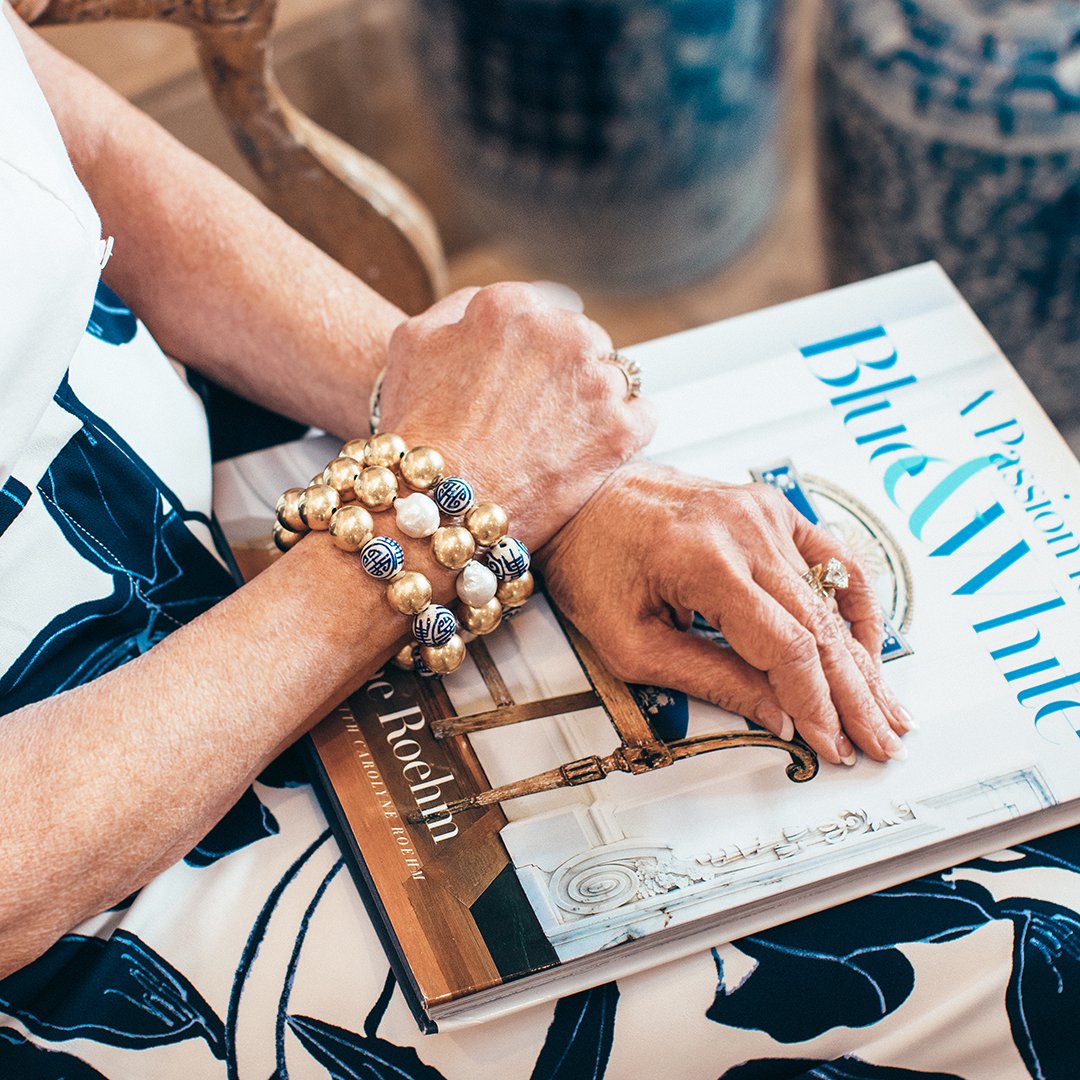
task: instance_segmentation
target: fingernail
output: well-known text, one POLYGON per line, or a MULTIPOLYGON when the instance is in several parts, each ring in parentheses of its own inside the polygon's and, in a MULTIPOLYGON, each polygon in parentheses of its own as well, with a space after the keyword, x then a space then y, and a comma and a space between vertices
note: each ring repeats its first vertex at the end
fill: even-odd
POLYGON ((794 738, 795 731, 793 719, 785 712, 781 711, 782 719, 782 724, 779 736, 782 740, 790 742, 794 738))
POLYGON ((856 763, 856 755, 855 748, 846 736, 840 736, 836 742, 836 748, 841 764, 850 767, 856 763))
POLYGON ((792 741, 795 731, 793 720, 786 712, 773 702, 767 702, 758 707, 757 714, 758 720, 771 731, 784 741, 792 741))
POLYGON ((908 755, 907 750, 900 738, 890 730, 888 730, 881 736, 880 741, 882 748, 891 760, 902 761, 906 759, 908 755))
POLYGON ((909 711, 901 705, 897 704, 895 707, 895 713, 906 731, 911 731, 918 730, 920 726, 909 711))

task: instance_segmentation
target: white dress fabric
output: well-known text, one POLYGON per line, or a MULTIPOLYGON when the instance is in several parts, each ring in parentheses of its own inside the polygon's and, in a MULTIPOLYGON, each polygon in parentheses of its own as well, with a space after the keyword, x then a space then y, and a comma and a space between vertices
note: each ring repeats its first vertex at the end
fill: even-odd
MULTIPOLYGON (((1080 1073, 1073 1037, 1080 1003, 1080 831, 1065 832, 583 994, 463 1031, 426 1037, 418 1033, 294 751, 269 768, 197 848, 119 907, 76 927, 41 958, 0 982, 0 1076, 10 1078, 245 1080, 580 1077, 879 1078, 1073 1078, 1080 1073)), ((211 517, 211 473, 205 417, 197 395, 117 296, 97 281, 101 238, 97 217, 71 169, 54 124, 4 19, 0 20, 0 324, 0 715, 93 678, 146 650, 234 588, 230 564, 211 517)))

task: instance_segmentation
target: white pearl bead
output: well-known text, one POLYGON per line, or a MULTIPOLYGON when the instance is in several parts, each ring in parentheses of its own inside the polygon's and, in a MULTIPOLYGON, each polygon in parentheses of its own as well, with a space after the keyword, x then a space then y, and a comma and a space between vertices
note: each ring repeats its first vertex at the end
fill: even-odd
POLYGON ((405 535, 415 538, 430 537, 440 526, 440 512, 434 501, 427 495, 417 492, 403 498, 397 498, 394 503, 397 526, 405 535))
POLYGON ((456 589, 459 597, 466 604, 472 607, 482 607, 494 597, 498 584, 496 577, 490 569, 474 560, 469 560, 456 580, 456 589))

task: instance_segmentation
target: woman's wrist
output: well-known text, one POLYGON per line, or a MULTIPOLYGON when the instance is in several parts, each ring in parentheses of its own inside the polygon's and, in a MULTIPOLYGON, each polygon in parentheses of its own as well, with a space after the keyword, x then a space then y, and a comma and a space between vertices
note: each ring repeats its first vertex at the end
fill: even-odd
POLYGON ((429 446, 409 446, 399 434, 382 432, 368 439, 352 439, 306 488, 289 488, 277 502, 274 541, 284 553, 298 546, 308 533, 326 532, 336 549, 356 557, 366 574, 383 585, 390 609, 411 618, 416 648, 398 658, 424 675, 448 675, 465 660, 465 645, 456 613, 437 597, 429 572, 437 566, 440 577, 459 572, 454 589, 461 602, 461 620, 467 630, 480 635, 494 630, 501 620, 504 606, 519 607, 533 591, 528 548, 509 533, 509 519, 500 504, 478 500, 470 482, 453 470, 439 450, 429 446), (421 562, 428 573, 408 564, 403 540, 423 541, 421 562), (376 519, 385 523, 393 509, 394 532, 376 528, 376 519))

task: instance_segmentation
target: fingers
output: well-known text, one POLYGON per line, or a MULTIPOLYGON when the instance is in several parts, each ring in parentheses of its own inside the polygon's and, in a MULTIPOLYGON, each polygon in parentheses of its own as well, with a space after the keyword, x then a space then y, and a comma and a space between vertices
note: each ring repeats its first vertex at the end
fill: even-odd
POLYGON ((795 733, 794 720, 781 708, 767 677, 730 650, 726 650, 699 636, 679 631, 657 619, 642 626, 630 648, 622 650, 617 660, 618 675, 626 680, 658 685, 681 691, 757 722, 774 734, 786 740, 792 739, 795 733))
POLYGON ((819 653, 820 645, 812 631, 801 624, 763 588, 747 576, 725 582, 725 592, 716 611, 702 610, 712 624, 720 626, 733 649, 752 666, 765 674, 781 708, 792 717, 801 736, 824 759, 834 764, 854 764, 855 748, 841 727, 840 716, 834 703, 832 689, 819 653))
POLYGON ((846 588, 837 592, 836 597, 840 612, 850 625, 852 635, 879 664, 884 632, 880 606, 869 579, 858 559, 849 551, 843 548, 828 530, 811 524, 797 513, 794 517, 793 539, 796 547, 809 566, 826 563, 829 558, 837 558, 846 565, 850 581, 846 588))
MULTIPOLYGON (((822 600, 808 586, 801 576, 784 563, 778 561, 768 568, 758 567, 754 574, 758 584, 782 606, 798 626, 797 639, 800 644, 789 656, 789 664, 770 672, 774 680, 801 680, 804 686, 817 673, 809 671, 816 665, 826 683, 839 723, 858 747, 877 760, 906 757, 902 743, 895 732, 906 730, 901 719, 894 711, 894 701, 883 681, 879 670, 862 647, 847 631, 833 604, 822 600)), ((800 724, 800 732, 813 744, 806 727, 820 731, 823 738, 835 735, 832 716, 821 710, 809 716, 800 724)))

